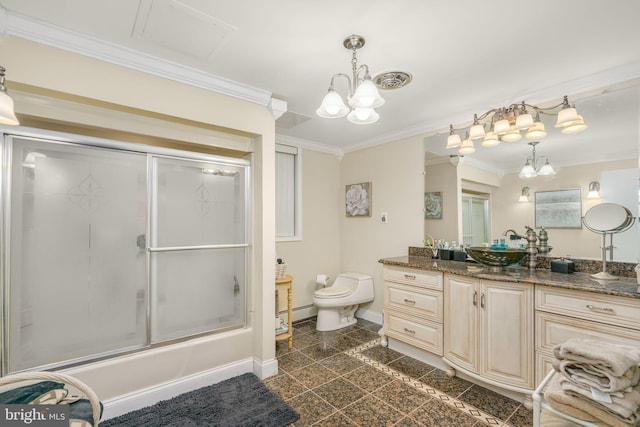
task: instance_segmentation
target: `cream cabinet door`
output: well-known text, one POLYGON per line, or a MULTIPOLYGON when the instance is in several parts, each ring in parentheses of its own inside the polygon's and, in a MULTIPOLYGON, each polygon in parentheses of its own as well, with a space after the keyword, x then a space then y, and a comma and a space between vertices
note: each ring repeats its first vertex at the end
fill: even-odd
POLYGON ((481 357, 482 365, 480 371, 483 377, 505 384, 525 388, 534 388, 534 350, 533 346, 534 308, 533 304, 534 290, 533 286, 529 284, 487 281, 481 280, 479 301, 481 357))
POLYGON ((444 297, 445 301, 444 314, 444 340, 445 358, 457 366, 474 372, 478 372, 478 338, 479 334, 478 325, 479 281, 471 278, 446 274, 444 286, 444 297))

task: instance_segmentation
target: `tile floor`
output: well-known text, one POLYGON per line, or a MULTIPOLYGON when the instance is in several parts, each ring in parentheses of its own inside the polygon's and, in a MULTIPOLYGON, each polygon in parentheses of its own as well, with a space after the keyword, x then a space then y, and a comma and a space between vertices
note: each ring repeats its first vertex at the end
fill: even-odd
POLYGON ((448 378, 443 371, 395 351, 380 346, 378 333, 379 325, 360 319, 356 325, 335 332, 316 332, 314 318, 294 323, 293 349, 288 349, 286 341, 278 342, 276 352, 279 364, 279 374, 264 381, 300 414, 300 420, 295 423, 295 427, 312 426, 438 426, 477 426, 490 425, 510 427, 532 426, 532 412, 518 402, 459 378, 448 378))

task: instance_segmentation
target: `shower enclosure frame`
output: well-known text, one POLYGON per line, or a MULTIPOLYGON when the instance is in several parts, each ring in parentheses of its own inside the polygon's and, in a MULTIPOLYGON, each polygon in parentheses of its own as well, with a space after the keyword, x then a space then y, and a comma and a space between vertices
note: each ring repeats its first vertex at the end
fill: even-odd
POLYGON ((9 363, 7 346, 9 342, 10 324, 10 278, 11 214, 12 158, 13 138, 25 138, 55 144, 111 150, 126 153, 145 155, 147 160, 146 195, 147 202, 145 239, 146 265, 146 337, 143 345, 128 349, 119 349, 38 366, 37 369, 48 369, 71 366, 142 351, 183 341, 199 336, 215 334, 236 329, 249 328, 252 281, 251 267, 253 256, 252 248, 253 236, 252 222, 253 212, 253 182, 251 154, 247 155, 248 159, 226 157, 195 152, 105 139, 58 132, 20 127, 0 126, 1 137, 0 164, 2 168, 0 175, 0 273, 0 319, 2 323, 0 330, 0 376, 11 373, 9 363), (154 170, 151 166, 154 158, 164 158, 240 167, 244 174, 244 243, 164 247, 150 247, 150 241, 154 191, 157 186, 152 181, 154 170), (229 249, 244 248, 244 283, 243 310, 239 324, 153 343, 151 331, 151 312, 153 301, 152 289, 151 258, 153 253, 180 251, 229 249))

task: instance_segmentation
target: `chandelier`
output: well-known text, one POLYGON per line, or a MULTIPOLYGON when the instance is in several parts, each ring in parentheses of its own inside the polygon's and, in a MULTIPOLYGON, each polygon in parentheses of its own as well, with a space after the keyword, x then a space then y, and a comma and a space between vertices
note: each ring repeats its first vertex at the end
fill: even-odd
POLYGON ((358 67, 357 60, 357 50, 363 47, 366 40, 361 36, 354 34, 344 39, 343 46, 352 51, 352 76, 342 73, 334 74, 331 79, 329 89, 320 106, 316 111, 317 115, 324 118, 340 118, 346 116, 350 122, 358 124, 369 124, 378 121, 379 115, 375 109, 383 105, 385 101, 380 95, 378 88, 385 89, 396 89, 404 86, 410 82, 412 77, 409 73, 398 71, 384 72, 371 79, 368 66, 364 64, 358 67), (349 106, 346 105, 342 97, 336 90, 334 84, 337 77, 345 77, 348 82, 348 92, 347 101, 349 106))
POLYGON ((519 178, 530 178, 535 177, 539 175, 543 176, 554 175, 556 173, 552 166, 550 165, 548 157, 544 156, 536 157, 536 145, 539 144, 539 141, 535 141, 527 143, 532 146, 532 156, 527 158, 526 162, 519 174, 519 178), (544 164, 540 163, 544 160, 544 164))
POLYGON ((11 97, 8 95, 6 87, 4 86, 5 80, 5 68, 0 65, 0 124, 15 125, 19 125, 19 122, 15 115, 14 108, 14 103, 11 97))
POLYGON ((581 132, 587 128, 582 116, 578 114, 574 106, 569 105, 568 97, 564 96, 563 102, 552 107, 544 108, 524 103, 512 104, 506 107, 494 108, 480 115, 474 114, 473 123, 469 126, 456 129, 451 124, 446 149, 459 148, 459 154, 470 154, 475 151, 474 140, 482 140, 482 146, 489 147, 496 146, 503 142, 512 142, 519 141, 523 136, 527 139, 536 140, 543 138, 547 135, 544 124, 540 119, 540 114, 557 115, 556 128, 561 128, 562 134, 571 134, 581 132), (461 140, 460 135, 454 131, 466 130, 465 139, 461 140))

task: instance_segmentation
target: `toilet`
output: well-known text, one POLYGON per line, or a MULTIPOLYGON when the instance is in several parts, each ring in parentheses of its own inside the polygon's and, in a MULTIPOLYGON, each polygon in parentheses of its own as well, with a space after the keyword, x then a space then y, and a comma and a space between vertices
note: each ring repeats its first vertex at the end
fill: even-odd
POLYGON ((352 325, 356 323, 355 313, 359 305, 374 300, 374 289, 372 276, 358 273, 344 273, 337 276, 334 282, 331 286, 319 289, 314 292, 313 302, 318 311, 317 318, 317 325, 316 329, 319 331, 330 331, 337 330, 352 325))

